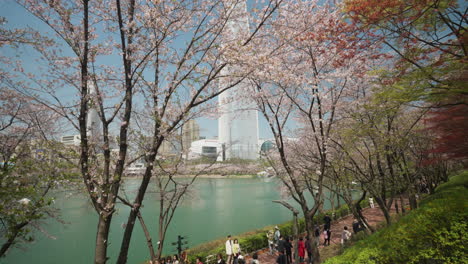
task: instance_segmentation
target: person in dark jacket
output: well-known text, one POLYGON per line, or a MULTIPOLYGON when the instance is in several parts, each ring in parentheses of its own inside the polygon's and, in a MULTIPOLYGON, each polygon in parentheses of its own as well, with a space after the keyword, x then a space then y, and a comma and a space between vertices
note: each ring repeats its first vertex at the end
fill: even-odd
POLYGON ((308 236, 305 243, 305 245, 306 249, 308 258, 308 263, 312 263, 313 259, 312 250, 312 245, 310 240, 308 236))
POLYGON ((287 262, 287 264, 291 264, 292 262, 292 247, 293 247, 289 237, 287 237, 285 241, 284 247, 285 245, 285 250, 287 262))
POLYGON ((280 236, 277 244, 277 250, 282 252, 285 253, 285 248, 286 242, 282 236, 280 236))
POLYGON ((284 252, 280 251, 278 251, 278 255, 279 254, 276 260, 276 263, 279 264, 287 264, 286 261, 287 261, 284 252))
POLYGON ((320 229, 318 225, 315 225, 314 236, 314 241, 317 247, 318 245, 319 247, 320 241, 320 229))
POLYGON ((329 230, 331 227, 331 219, 329 215, 327 214, 326 214, 323 219, 324 223, 324 228, 325 230, 329 230))

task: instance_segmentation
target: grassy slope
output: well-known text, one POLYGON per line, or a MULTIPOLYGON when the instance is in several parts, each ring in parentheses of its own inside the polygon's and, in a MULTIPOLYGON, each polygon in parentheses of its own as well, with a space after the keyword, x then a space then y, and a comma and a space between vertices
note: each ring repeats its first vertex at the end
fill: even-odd
POLYGON ((342 264, 346 263, 363 264, 431 263, 431 264, 468 263, 468 242, 468 202, 467 198, 468 190, 468 170, 453 177, 446 183, 438 187, 434 195, 429 196, 422 201, 418 209, 401 218, 398 222, 358 242, 349 248, 341 255, 327 260, 325 264, 342 264))

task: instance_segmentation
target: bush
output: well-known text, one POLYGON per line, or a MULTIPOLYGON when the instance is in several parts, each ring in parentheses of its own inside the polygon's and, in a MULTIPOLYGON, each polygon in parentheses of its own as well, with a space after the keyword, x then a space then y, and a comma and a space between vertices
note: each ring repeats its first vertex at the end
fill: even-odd
POLYGON ((436 189, 436 193, 424 200, 420 207, 402 218, 396 223, 358 242, 349 248, 342 255, 327 260, 325 264, 352 263, 377 263, 381 264, 400 263, 468 263, 468 252, 464 247, 468 243, 468 239, 466 235, 468 215, 465 209, 468 205, 466 197, 467 193, 466 182, 467 172, 451 178, 449 182, 436 189))

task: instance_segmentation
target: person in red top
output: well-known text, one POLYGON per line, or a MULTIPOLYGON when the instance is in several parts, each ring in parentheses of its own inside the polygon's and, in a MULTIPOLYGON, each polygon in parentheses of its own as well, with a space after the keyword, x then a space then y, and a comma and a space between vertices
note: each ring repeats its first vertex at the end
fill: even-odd
POLYGON ((299 237, 298 246, 298 252, 299 258, 300 263, 304 262, 305 256, 305 244, 302 237, 300 239, 299 237))

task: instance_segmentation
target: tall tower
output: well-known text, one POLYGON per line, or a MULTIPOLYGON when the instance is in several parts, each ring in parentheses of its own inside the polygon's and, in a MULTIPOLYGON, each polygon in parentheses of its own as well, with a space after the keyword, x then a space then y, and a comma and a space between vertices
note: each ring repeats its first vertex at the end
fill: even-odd
POLYGON ((90 99, 89 107, 86 119, 87 136, 94 141, 99 140, 100 133, 102 128, 101 125, 101 121, 98 115, 98 113, 96 107, 97 107, 95 102, 97 94, 96 88, 93 83, 89 82, 88 85, 90 99))
MULTIPOLYGON (((247 99, 243 96, 239 96, 248 89, 249 83, 245 80, 218 96, 219 103, 220 115, 218 122, 218 128, 219 142, 222 147, 222 153, 219 157, 224 160, 233 158, 250 159, 257 159, 259 155, 258 152, 258 115, 255 102, 251 99, 247 99)), ((250 33, 246 2, 245 0, 225 0, 224 2, 230 12, 230 18, 226 25, 226 32, 223 36, 223 45, 228 45, 246 39, 250 33)), ((229 65, 221 70, 221 76, 228 76, 220 81, 220 89, 223 89, 229 82, 228 78, 235 69, 236 66, 229 65)))

